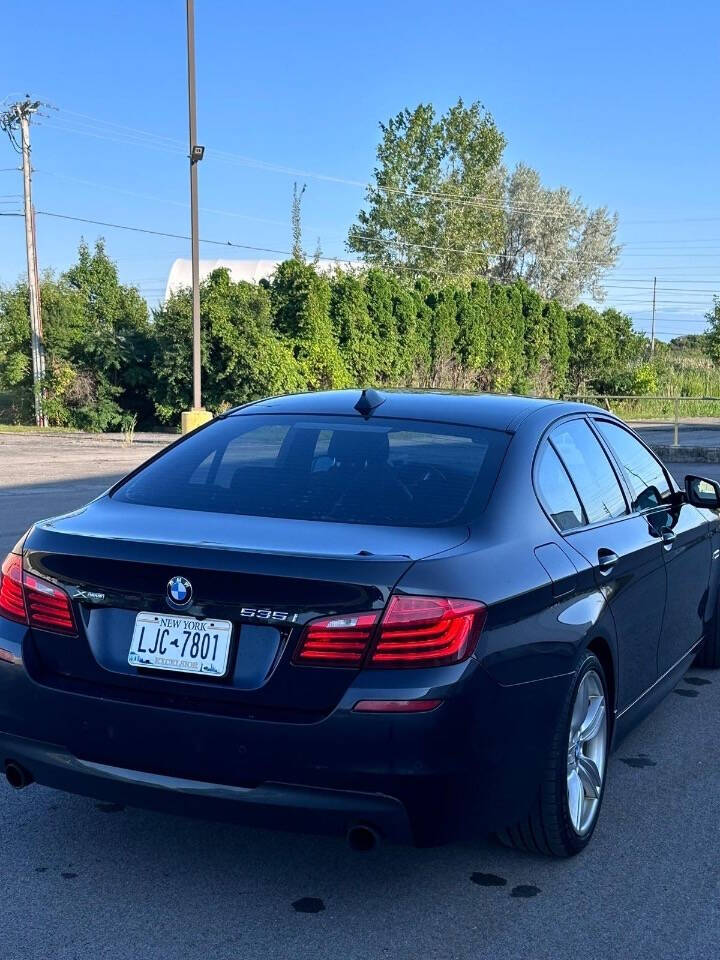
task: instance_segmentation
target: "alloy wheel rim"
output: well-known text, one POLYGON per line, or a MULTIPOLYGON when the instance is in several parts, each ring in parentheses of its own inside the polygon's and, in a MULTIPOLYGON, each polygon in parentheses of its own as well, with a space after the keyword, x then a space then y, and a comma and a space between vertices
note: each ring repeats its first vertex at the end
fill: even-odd
POLYGON ((607 746, 607 714, 605 696, 602 682, 596 670, 589 670, 583 677, 577 689, 571 717, 567 759, 567 796, 570 819, 574 830, 580 835, 587 833, 593 824, 599 809, 604 777, 607 746))

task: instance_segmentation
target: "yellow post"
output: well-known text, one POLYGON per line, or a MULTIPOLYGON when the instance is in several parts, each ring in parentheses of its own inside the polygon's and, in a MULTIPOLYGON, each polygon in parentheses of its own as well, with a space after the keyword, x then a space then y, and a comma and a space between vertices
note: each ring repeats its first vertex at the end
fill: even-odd
POLYGON ((182 412, 181 417, 181 431, 183 435, 188 434, 209 421, 213 418, 212 414, 208 411, 204 409, 195 409, 190 411, 182 412))

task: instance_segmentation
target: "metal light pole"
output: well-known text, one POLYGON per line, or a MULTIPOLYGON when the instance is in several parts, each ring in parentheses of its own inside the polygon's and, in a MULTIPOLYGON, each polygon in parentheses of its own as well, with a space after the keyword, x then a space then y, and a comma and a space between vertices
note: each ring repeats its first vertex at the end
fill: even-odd
POLYGON ((211 417, 202 408, 201 376, 201 333, 200 310, 199 248, 198 229, 198 176, 197 165, 204 155, 204 147, 197 145, 195 55, 194 0, 186 0, 189 132, 191 228, 193 342, 193 400, 192 411, 182 416, 182 429, 184 434, 200 425, 211 417))

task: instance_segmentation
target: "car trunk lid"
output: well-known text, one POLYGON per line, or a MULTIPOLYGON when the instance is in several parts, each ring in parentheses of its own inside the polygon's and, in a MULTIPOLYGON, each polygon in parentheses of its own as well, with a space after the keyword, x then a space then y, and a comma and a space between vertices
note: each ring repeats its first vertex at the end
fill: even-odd
POLYGON ((38 678, 91 693, 232 714, 310 720, 327 713, 340 701, 357 669, 293 665, 292 655, 305 623, 316 617, 383 609, 395 584, 416 560, 451 549, 467 539, 467 527, 433 529, 395 528, 228 515, 127 504, 104 497, 78 512, 36 526, 25 545, 25 564, 33 573, 63 587, 71 595, 79 631, 76 638, 33 630, 38 678), (231 620, 233 630, 227 674, 221 678, 144 669, 128 663, 128 652, 136 617, 141 612, 171 614, 167 593, 169 580, 180 575, 192 583, 193 599, 181 616, 231 620))

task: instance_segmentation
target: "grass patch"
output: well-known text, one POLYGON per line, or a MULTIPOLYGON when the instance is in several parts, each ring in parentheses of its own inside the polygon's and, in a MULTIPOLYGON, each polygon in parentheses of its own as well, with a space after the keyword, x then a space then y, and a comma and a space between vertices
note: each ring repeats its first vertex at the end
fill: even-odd
POLYGON ((76 434, 84 432, 82 431, 67 427, 39 427, 32 425, 0 424, 0 434, 76 434))

